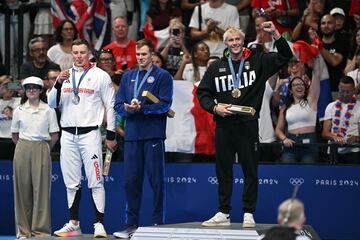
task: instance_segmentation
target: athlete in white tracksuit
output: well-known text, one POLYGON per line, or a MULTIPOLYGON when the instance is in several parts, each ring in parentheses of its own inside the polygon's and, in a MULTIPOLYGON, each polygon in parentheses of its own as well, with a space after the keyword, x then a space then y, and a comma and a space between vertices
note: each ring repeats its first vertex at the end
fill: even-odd
MULTIPOLYGON (((102 155, 101 134, 99 128, 103 121, 104 115, 106 111, 107 129, 106 143, 108 148, 114 149, 116 145, 115 134, 114 89, 109 75, 89 62, 88 47, 84 40, 75 40, 72 47, 74 59, 74 66, 70 70, 61 72, 56 83, 48 95, 48 103, 51 108, 59 107, 61 114, 61 118, 60 123, 62 128, 60 161, 62 173, 67 190, 67 195, 68 205, 70 212, 70 222, 78 223, 78 212, 80 200, 81 186, 81 168, 83 162, 88 182, 88 186, 92 193, 92 198, 96 208, 96 222, 102 223, 105 205, 105 193, 103 185, 102 168, 102 155)), ((55 232, 55 235, 62 236, 71 236, 66 233, 64 235, 60 230, 55 232)))

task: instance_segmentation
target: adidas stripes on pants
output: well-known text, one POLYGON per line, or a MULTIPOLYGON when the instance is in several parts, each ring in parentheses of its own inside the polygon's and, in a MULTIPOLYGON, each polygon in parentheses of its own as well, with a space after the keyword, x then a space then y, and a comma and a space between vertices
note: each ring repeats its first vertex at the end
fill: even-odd
POLYGON ((97 209, 100 213, 104 213, 105 203, 105 192, 103 184, 102 167, 102 149, 101 134, 99 129, 97 129, 85 134, 75 135, 65 131, 62 131, 61 141, 60 164, 62 173, 67 192, 68 209, 72 207, 75 197, 77 191, 81 185, 82 172, 81 169, 83 163, 86 176, 89 189, 91 189, 94 202, 97 209))
POLYGON ((244 178, 243 192, 242 197, 243 204, 242 208, 244 212, 248 212, 252 213, 255 211, 258 191, 258 180, 257 169, 259 156, 257 151, 255 151, 255 145, 258 141, 258 119, 239 123, 216 126, 215 135, 216 159, 216 173, 218 180, 219 211, 226 213, 230 213, 231 207, 231 200, 233 189, 233 164, 236 152, 238 155, 238 160, 241 165, 244 178))

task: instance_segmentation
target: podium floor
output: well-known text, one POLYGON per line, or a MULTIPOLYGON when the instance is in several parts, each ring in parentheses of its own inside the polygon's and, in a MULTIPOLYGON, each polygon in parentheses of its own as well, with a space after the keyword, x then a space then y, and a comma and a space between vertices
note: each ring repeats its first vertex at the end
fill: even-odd
MULTIPOLYGON (((257 239, 262 234, 275 225, 273 224, 257 224, 255 228, 243 228, 241 223, 232 223, 232 225, 227 227, 202 227, 200 222, 191 222, 189 223, 169 224, 156 226, 140 227, 131 239, 132 240, 153 239, 151 240, 172 239, 210 239, 214 240, 221 239, 247 239, 245 240, 257 239)), ((32 238, 30 239, 49 240, 47 239, 56 240, 87 240, 94 239, 92 234, 84 234, 79 237, 69 237, 65 238, 52 236, 47 238, 32 238)), ((310 225, 305 225, 302 232, 313 240, 320 240, 318 235, 310 225)), ((1 236, 0 240, 6 240, 15 239, 15 236, 1 236)), ((109 234, 107 239, 118 239, 109 234)))

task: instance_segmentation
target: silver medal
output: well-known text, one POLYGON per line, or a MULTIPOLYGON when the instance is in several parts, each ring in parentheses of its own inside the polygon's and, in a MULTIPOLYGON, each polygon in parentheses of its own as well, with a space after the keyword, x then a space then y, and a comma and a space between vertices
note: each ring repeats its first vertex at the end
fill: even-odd
POLYGON ((78 105, 80 101, 80 97, 78 95, 74 95, 74 97, 72 99, 73 104, 78 105))

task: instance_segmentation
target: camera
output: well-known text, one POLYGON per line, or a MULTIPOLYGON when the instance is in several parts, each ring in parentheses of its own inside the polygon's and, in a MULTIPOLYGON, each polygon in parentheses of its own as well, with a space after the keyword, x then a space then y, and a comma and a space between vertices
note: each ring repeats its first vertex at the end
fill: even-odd
POLYGON ((18 82, 8 82, 6 85, 6 89, 11 90, 18 90, 22 89, 22 87, 20 83, 18 82))
POLYGON ((181 35, 180 34, 180 29, 172 29, 172 35, 177 36, 181 35))

